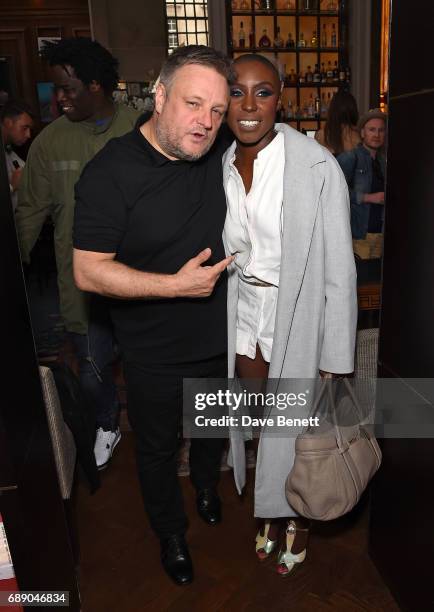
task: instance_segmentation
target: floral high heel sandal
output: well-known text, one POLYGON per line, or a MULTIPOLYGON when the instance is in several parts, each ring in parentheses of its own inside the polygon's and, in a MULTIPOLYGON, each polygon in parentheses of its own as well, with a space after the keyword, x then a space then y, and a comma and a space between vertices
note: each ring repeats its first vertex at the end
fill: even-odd
POLYGON ((282 576, 288 576, 296 566, 304 561, 306 556, 306 548, 297 554, 292 553, 291 551, 297 532, 309 532, 309 528, 298 528, 292 519, 288 524, 286 531, 286 549, 282 548, 279 552, 277 562, 277 572, 282 576))
POLYGON ((270 540, 268 537, 269 529, 270 531, 271 521, 265 521, 264 526, 264 532, 263 536, 259 530, 256 536, 256 553, 259 559, 262 560, 266 559, 277 547, 278 539, 274 540, 270 540))

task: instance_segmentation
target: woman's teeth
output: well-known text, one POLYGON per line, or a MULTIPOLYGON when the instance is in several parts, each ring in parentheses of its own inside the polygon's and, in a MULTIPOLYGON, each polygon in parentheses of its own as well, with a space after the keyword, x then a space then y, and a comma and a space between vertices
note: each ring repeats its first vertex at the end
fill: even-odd
POLYGON ((242 126, 247 127, 254 127, 258 125, 259 123, 259 121, 254 121, 240 120, 239 122, 242 126))

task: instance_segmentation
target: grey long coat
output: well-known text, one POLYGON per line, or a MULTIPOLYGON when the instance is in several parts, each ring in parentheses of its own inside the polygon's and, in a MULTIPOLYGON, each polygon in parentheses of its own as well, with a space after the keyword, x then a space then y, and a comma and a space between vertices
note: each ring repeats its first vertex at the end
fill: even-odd
MULTIPOLYGON (((332 155, 314 140, 283 124, 276 124, 276 130, 283 131, 285 138, 285 163, 284 180, 282 252, 277 309, 269 375, 270 379, 293 378, 317 378, 319 369, 335 373, 353 372, 354 350, 357 316, 356 276, 351 236, 348 189, 343 173, 332 155)), ((292 516, 296 514, 287 502, 284 491, 284 483, 294 461, 294 437, 269 437, 262 435, 259 446, 255 488, 255 516, 267 518, 292 516)), ((236 340, 236 325, 238 294, 238 273, 233 263, 229 269, 228 298, 228 355, 229 377, 234 377, 236 340)), ((245 483, 245 460, 243 432, 235 431, 231 435, 231 447, 236 485, 240 493, 245 483)), ((235 148, 235 142, 228 150, 223 159, 224 184, 226 189, 229 175, 229 163, 235 148)))

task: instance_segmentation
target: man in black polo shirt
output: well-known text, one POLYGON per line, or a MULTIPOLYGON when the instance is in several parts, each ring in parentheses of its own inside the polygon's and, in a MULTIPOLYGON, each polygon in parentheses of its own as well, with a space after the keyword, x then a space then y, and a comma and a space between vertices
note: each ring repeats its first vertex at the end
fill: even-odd
MULTIPOLYGON (((138 471, 145 505, 151 524, 161 541, 163 567, 176 583, 185 584, 193 579, 192 565, 184 537, 187 524, 176 468, 177 433, 182 411, 182 377, 223 377, 227 375, 226 344, 226 268, 233 258, 225 258, 222 237, 226 208, 222 178, 221 147, 214 142, 228 105, 228 83, 232 77, 230 63, 222 54, 204 46, 189 46, 176 50, 163 65, 155 97, 155 109, 151 117, 142 117, 134 131, 111 141, 86 167, 76 188, 74 240, 74 274, 78 288, 112 297, 112 316, 123 355, 128 397, 129 419, 136 435, 138 471)), ((222 446, 221 439, 194 440, 190 449, 191 477, 197 492, 197 505, 200 516, 211 525, 220 521, 220 502, 216 490, 222 446)))

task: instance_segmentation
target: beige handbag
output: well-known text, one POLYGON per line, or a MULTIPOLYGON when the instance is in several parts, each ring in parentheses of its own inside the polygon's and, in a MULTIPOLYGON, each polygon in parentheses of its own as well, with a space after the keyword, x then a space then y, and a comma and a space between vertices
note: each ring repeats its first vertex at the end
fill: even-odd
MULTIPOLYGON (((341 426, 337 423, 335 400, 330 382, 324 381, 311 415, 316 413, 322 397, 327 393, 332 417, 332 426, 326 434, 315 434, 303 433, 297 437, 295 445, 295 459, 293 467, 286 480, 285 491, 288 502, 296 512, 307 518, 326 521, 339 517, 350 511, 357 503, 370 480, 381 465, 381 452, 376 439, 369 427, 358 423, 349 428, 341 426)), ((340 381, 344 384, 349 397, 356 410, 358 422, 361 418, 361 410, 349 381, 345 378, 340 381)))

